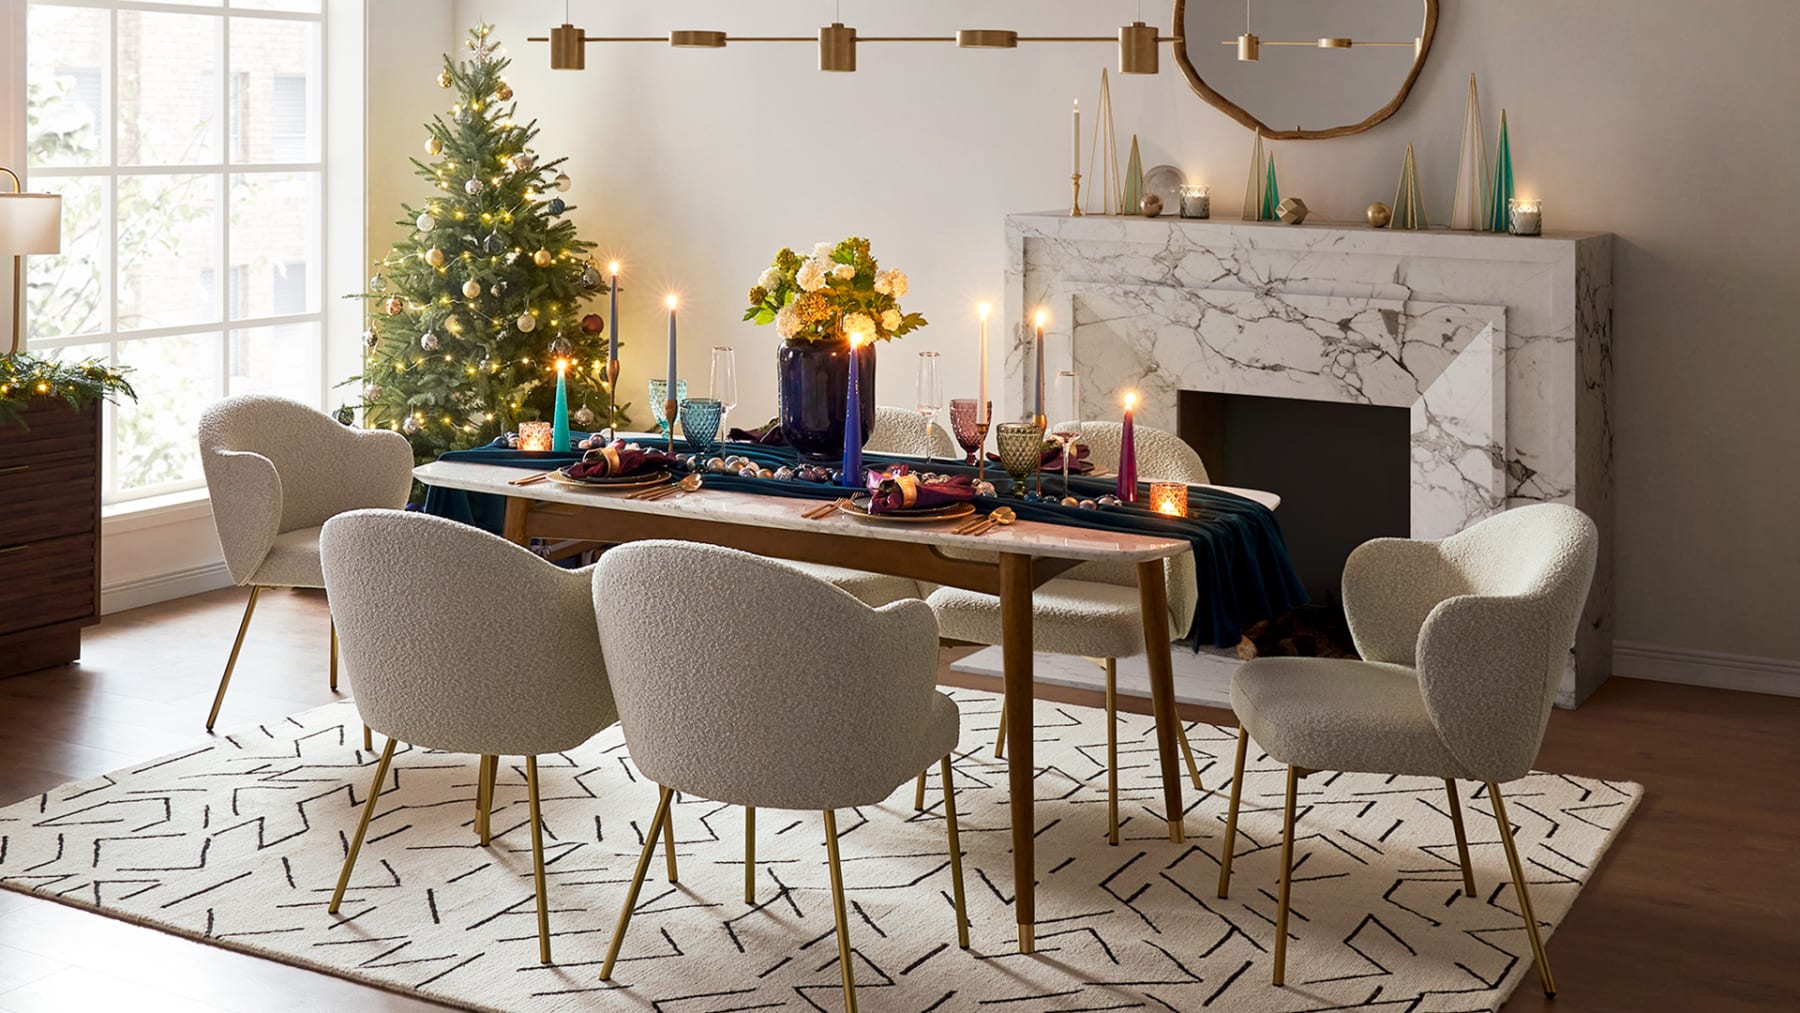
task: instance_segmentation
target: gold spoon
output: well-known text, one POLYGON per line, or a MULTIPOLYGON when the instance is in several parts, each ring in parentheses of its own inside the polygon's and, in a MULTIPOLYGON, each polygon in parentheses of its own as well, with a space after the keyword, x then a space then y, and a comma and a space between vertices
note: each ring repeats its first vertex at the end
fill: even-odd
POLYGON ((977 537, 986 533, 997 526, 1009 526, 1015 522, 1017 518, 1016 512, 1008 507, 1000 507, 995 510, 980 524, 969 530, 962 533, 972 537, 977 537))
POLYGON ((677 483, 658 486, 632 494, 626 497, 644 501, 656 501, 682 493, 697 491, 703 486, 702 476, 698 474, 690 474, 677 483))

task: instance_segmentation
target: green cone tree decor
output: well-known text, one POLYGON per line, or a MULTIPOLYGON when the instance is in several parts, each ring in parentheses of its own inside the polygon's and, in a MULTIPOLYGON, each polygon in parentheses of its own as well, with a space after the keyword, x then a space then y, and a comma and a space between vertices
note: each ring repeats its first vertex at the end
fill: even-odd
POLYGON ((361 384, 365 426, 399 430, 408 436, 421 463, 447 452, 485 444, 523 420, 550 419, 554 409, 558 359, 566 359, 571 427, 581 432, 610 417, 610 393, 604 382, 607 353, 601 316, 583 312, 582 302, 607 290, 606 280, 588 256, 593 244, 578 239, 564 196, 571 179, 557 169, 563 160, 541 161, 531 147, 537 124, 515 122, 516 105, 503 75, 510 61, 497 54, 489 25, 471 29, 464 59, 446 53, 438 84, 458 95, 447 116, 436 116, 426 127, 425 160, 412 159, 416 172, 438 192, 418 206, 405 206, 401 225, 412 231, 381 260, 365 294, 369 319, 363 375, 346 382, 361 384))

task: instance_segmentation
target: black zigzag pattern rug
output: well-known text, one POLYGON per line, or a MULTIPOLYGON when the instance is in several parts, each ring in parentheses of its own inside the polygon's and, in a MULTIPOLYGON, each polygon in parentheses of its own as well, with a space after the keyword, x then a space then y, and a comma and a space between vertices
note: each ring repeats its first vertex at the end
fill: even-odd
MULTIPOLYGON (((575 751, 540 761, 555 965, 538 965, 523 761, 502 765, 491 847, 480 848, 472 830, 477 758, 400 747, 340 916, 325 909, 374 770, 353 705, 326 706, 89 781, 68 784, 0 810, 0 885, 213 943, 473 1010, 840 1010, 839 973, 820 813, 759 813, 757 902, 743 900, 743 811, 691 797, 674 806, 681 882, 670 885, 655 862, 612 984, 598 981, 598 969, 657 797, 633 768, 616 727, 575 751)), ((1208 793, 1188 793, 1187 844, 1170 844, 1159 813, 1151 720, 1122 716, 1123 843, 1107 846, 1103 712, 1053 703, 1038 704, 1038 954, 1015 953, 1005 764, 991 756, 998 697, 957 690, 965 734, 955 766, 973 937, 971 951, 956 948, 941 794, 934 770, 924 812, 915 812, 910 783, 881 805, 838 814, 861 1005, 879 1011, 1421 1011, 1495 1010, 1532 969, 1491 807, 1476 785, 1462 786, 1478 895, 1465 897, 1441 782, 1339 773, 1302 781, 1286 989, 1269 985, 1284 769, 1252 748, 1230 900, 1215 897, 1235 730, 1199 724, 1189 731, 1208 793)), ((1508 805, 1545 935, 1562 919, 1643 792, 1637 785, 1538 772, 1508 787, 1508 805)))

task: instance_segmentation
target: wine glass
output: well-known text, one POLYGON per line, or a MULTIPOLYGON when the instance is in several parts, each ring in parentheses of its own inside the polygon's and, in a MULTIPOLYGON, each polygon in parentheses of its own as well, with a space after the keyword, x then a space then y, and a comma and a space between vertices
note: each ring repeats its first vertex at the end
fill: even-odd
POLYGON ((711 353, 710 387, 711 397, 719 401, 722 406, 722 413, 719 429, 722 435, 729 432, 729 415, 738 402, 738 395, 734 348, 727 346, 715 346, 711 353))
POLYGON ((1051 433, 1060 445, 1065 497, 1071 495, 1069 487, 1069 465, 1082 431, 1080 404, 1080 377, 1074 371, 1061 371, 1055 378, 1049 406, 1051 433))
POLYGON ((996 444, 1002 466, 1013 479, 1013 495, 1020 497, 1025 495, 1027 479, 1041 469, 1044 429, 1034 421, 1001 423, 996 428, 996 444))
POLYGON ((916 405, 925 422, 925 435, 927 447, 927 464, 933 463, 935 454, 935 416, 943 407, 943 401, 940 371, 940 354, 934 351, 919 352, 916 405))

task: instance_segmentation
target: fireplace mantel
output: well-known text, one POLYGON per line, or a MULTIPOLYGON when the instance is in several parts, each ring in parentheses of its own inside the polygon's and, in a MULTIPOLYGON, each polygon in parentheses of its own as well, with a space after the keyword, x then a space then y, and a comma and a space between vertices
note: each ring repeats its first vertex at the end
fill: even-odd
POLYGON ((1086 417, 1113 418, 1126 389, 1140 392, 1145 424, 1174 430, 1177 391, 1191 390, 1406 407, 1412 414, 1412 534, 1440 538, 1501 510, 1542 501, 1573 503, 1594 518, 1601 530, 1600 566, 1558 703, 1574 707, 1604 681, 1611 668, 1611 236, 1563 233, 1530 238, 1436 230, 1412 232, 1341 226, 1043 214, 1010 215, 1006 221, 1008 248, 1006 392, 1015 415, 1029 406, 1030 316, 1047 310, 1047 368, 1081 371, 1086 417))

